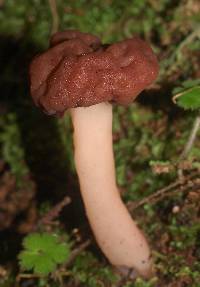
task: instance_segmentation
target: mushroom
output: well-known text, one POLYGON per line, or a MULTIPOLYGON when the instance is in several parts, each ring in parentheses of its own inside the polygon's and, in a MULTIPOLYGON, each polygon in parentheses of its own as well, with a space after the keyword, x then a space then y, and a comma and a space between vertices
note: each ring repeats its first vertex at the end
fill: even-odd
POLYGON ((120 196, 116 180, 112 141, 112 103, 127 105, 131 103, 142 90, 154 81, 158 73, 158 65, 157 60, 149 45, 139 38, 135 37, 109 45, 102 45, 99 39, 95 36, 74 30, 56 33, 51 39, 50 47, 47 51, 33 59, 30 67, 31 89, 31 94, 36 105, 41 107, 47 114, 63 115, 64 111, 69 110, 72 118, 74 133, 75 164, 79 179, 82 196, 87 216, 97 242, 111 264, 124 270, 134 269, 142 276, 148 278, 152 271, 152 262, 150 256, 150 249, 146 239, 129 213, 120 196))

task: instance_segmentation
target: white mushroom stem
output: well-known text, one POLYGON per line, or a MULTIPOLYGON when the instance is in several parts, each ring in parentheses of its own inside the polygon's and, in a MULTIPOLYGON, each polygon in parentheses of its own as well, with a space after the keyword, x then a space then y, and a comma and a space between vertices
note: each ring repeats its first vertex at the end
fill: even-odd
POLYGON ((143 276, 146 277, 150 276, 152 266, 150 258, 150 251, 146 239, 133 220, 121 199, 117 186, 116 181, 112 139, 112 106, 108 103, 102 103, 86 108, 77 108, 71 109, 72 120, 74 129, 74 137, 75 163, 79 179, 81 191, 88 219, 90 223, 96 239, 101 249, 110 262, 115 266, 122 267, 133 268, 143 276))

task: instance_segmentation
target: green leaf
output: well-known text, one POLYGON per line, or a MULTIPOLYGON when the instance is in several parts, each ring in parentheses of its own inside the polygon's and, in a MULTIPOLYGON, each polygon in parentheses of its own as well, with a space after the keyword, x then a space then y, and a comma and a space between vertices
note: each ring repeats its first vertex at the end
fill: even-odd
POLYGON ((39 233, 35 233, 35 234, 28 235, 23 241, 23 246, 25 249, 29 249, 33 251, 36 250, 36 252, 39 248, 40 249, 42 241, 41 240, 41 235, 39 233))
POLYGON ((44 275, 48 275, 48 274, 56 269, 56 263, 50 258, 48 254, 44 254, 46 255, 40 256, 37 258, 37 262, 35 262, 34 272, 37 273, 43 274, 44 275))
POLYGON ((66 259, 67 258, 69 257, 70 253, 70 249, 67 244, 59 244, 61 245, 57 245, 54 249, 51 250, 51 253, 50 253, 53 259, 56 263, 63 263, 66 259))
POLYGON ((59 238, 55 235, 50 234, 46 233, 35 233, 29 235, 24 239, 23 244, 24 249, 19 255, 19 262, 22 269, 27 270, 33 270, 34 273, 38 273, 43 275, 47 275, 52 272, 56 269, 57 264, 61 264, 66 261, 69 257, 70 253, 70 244, 59 243, 59 238))
POLYGON ((197 86, 186 90, 182 92, 181 92, 173 97, 173 101, 179 106, 187 110, 192 109, 190 110, 195 110, 200 109, 200 86, 197 86))
POLYGON ((33 253, 33 255, 32 253, 30 257, 30 252, 26 251, 22 251, 24 252, 21 252, 19 256, 20 264, 22 268, 23 269, 30 270, 34 268, 35 263, 37 260, 38 255, 33 253))

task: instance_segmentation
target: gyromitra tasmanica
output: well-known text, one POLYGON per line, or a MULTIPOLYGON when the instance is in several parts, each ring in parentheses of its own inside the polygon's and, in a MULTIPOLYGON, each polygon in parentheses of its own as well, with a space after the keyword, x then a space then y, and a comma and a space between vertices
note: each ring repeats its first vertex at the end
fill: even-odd
POLYGON ((45 52, 35 57, 30 65, 31 94, 36 105, 41 107, 45 112, 51 115, 62 115, 67 109, 71 113, 74 130, 75 163, 79 179, 81 191, 88 219, 96 239, 101 249, 110 262, 114 265, 123 268, 134 268, 141 276, 148 277, 151 273, 152 263, 150 257, 150 250, 145 237, 131 217, 120 197, 116 181, 112 142, 112 103, 127 105, 131 103, 141 91, 154 81, 158 73, 158 65, 157 60, 149 45, 139 38, 135 37, 109 45, 102 45, 99 39, 92 35, 73 30, 55 33, 50 41, 50 48, 45 52))

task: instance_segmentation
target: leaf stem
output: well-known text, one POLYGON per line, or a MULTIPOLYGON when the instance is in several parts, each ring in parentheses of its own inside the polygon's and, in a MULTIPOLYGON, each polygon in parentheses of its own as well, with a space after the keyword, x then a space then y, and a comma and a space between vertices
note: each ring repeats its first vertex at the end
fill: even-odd
POLYGON ((57 9, 56 0, 49 0, 49 4, 52 16, 52 22, 51 35, 52 35, 58 31, 59 27, 59 17, 57 9))
POLYGON ((193 125, 193 127, 190 134, 188 139, 182 152, 180 156, 178 161, 180 161, 186 158, 188 155, 190 151, 193 146, 197 136, 198 131, 200 127, 200 114, 198 114, 198 115, 195 119, 193 125))

